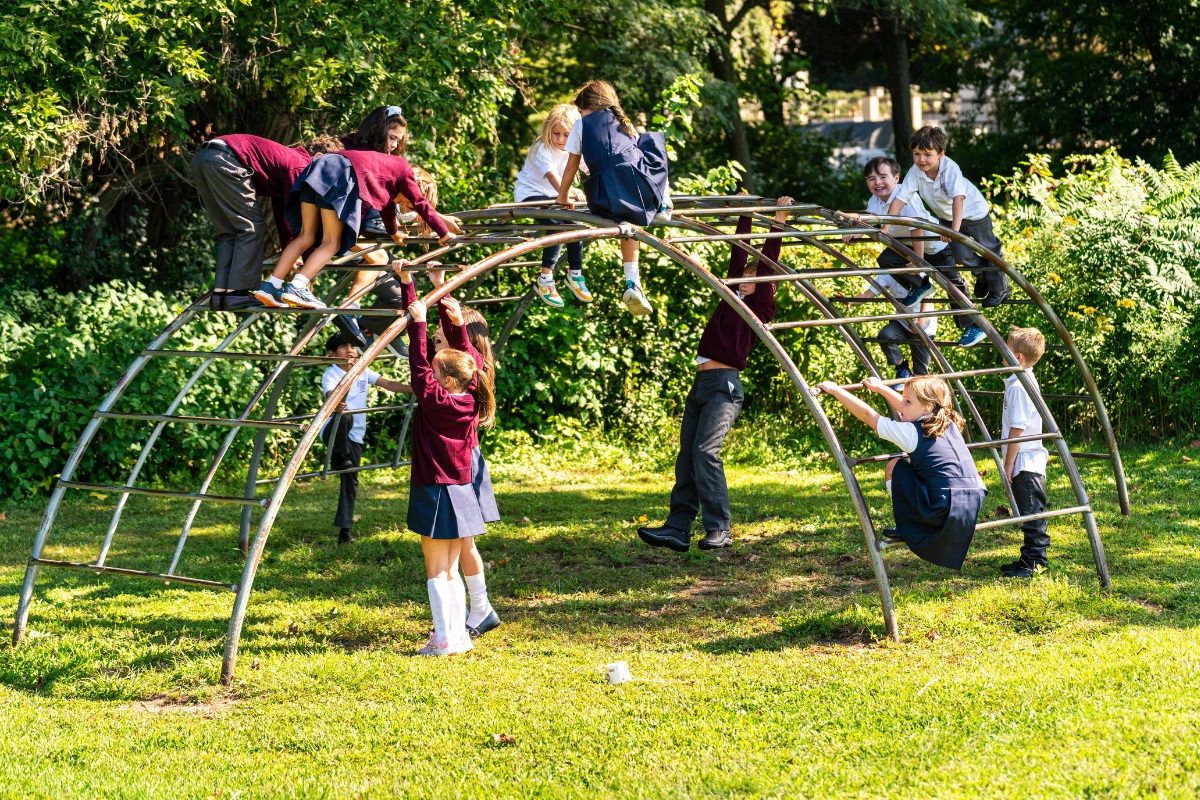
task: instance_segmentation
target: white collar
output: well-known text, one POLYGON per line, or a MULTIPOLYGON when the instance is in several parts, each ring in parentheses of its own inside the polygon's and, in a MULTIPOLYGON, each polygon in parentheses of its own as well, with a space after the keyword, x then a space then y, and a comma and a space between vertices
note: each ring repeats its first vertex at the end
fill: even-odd
MULTIPOLYGON (((1011 384, 1019 380, 1019 373, 1015 372, 1008 374, 1004 379, 1006 386, 1011 384)), ((1023 370, 1032 380, 1034 377, 1032 368, 1026 368, 1023 370)))

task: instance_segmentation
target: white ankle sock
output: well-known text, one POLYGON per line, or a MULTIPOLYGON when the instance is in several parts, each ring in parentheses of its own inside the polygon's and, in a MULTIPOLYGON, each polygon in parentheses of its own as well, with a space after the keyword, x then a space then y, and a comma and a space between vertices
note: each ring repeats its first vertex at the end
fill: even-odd
POLYGON ((543 285, 552 285, 554 282, 554 278, 553 274, 539 273, 538 282, 543 285))
POLYGON ((276 277, 272 275, 268 277, 267 281, 275 288, 283 288, 283 279, 276 277))
POLYGON ((448 581, 436 578, 427 580, 427 589, 430 601, 431 612, 434 629, 434 639, 438 646, 444 646, 448 641, 447 635, 450 629, 450 619, 452 600, 448 581))
POLYGON ((568 275, 571 277, 582 277, 582 269, 568 268, 568 275))
POLYGON ((466 624, 470 627, 478 626, 488 615, 493 610, 488 597, 484 574, 482 572, 476 575, 465 575, 464 580, 470 595, 470 614, 467 618, 466 624))
POLYGON ((309 287, 310 283, 310 279, 302 274, 298 273, 293 278, 291 282, 294 287, 298 289, 305 289, 309 287))
POLYGON ((624 272, 624 276, 627 281, 632 281, 640 286, 640 277, 639 262, 635 261, 623 263, 624 272))

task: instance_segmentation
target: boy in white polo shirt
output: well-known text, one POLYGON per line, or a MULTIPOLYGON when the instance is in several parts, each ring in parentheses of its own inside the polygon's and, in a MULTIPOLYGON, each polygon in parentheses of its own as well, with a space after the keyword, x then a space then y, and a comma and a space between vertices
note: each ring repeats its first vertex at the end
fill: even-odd
MULTIPOLYGON (((336 410, 342 414, 336 433, 332 433, 332 416, 321 431, 322 441, 331 449, 330 468, 341 472, 339 500, 334 525, 339 528, 339 545, 354 541, 351 535, 357 494, 358 472, 352 471, 359 466, 363 450, 366 428, 366 414, 352 412, 367 408, 368 386, 373 385, 390 392, 411 392, 411 387, 400 382, 388 379, 368 368, 353 384, 336 410)), ((344 362, 348 368, 359 356, 357 347, 348 341, 344 333, 337 333, 329 337, 326 343, 327 354, 344 362)), ((322 375, 321 386, 324 395, 328 396, 341 381, 347 370, 340 364, 331 364, 322 375)))
MULTIPOLYGON (((910 142, 914 162, 890 205, 889 214, 897 214, 914 194, 919 194, 926 206, 938 217, 939 223, 971 238, 998 256, 1002 256, 1002 247, 993 230, 989 204, 976 187, 965 179, 959 166, 944 154, 948 137, 939 127, 925 126, 914 134, 910 142)), ((1009 295, 1008 278, 1000 271, 976 272, 974 295, 983 308, 999 306, 1009 295)), ((956 261, 970 268, 989 267, 989 263, 966 245, 943 236, 943 241, 950 242, 956 261)), ((969 347, 984 341, 985 335, 981 328, 972 323, 964 332, 959 345, 969 347)), ((918 302, 933 292, 933 285, 927 281, 919 290, 914 290, 906 300, 906 306, 918 302)))
MULTIPOLYGON (((1045 483, 1048 452, 1041 440, 1004 445, 1004 467, 1013 489, 1019 515, 1039 514, 1045 511, 1047 501, 1045 483)), ((1001 431, 1004 439, 1042 434, 1042 419, 1016 373, 1006 377, 1001 431)), ((1047 532, 1047 518, 1023 523, 1024 540, 1019 560, 1001 567, 1002 574, 1007 577, 1028 578, 1048 566, 1046 551, 1050 542, 1047 532)), ((1012 327, 1006 342, 1036 390, 1037 384, 1032 369, 1042 356, 1045 348, 1044 336, 1038 329, 1012 327)))

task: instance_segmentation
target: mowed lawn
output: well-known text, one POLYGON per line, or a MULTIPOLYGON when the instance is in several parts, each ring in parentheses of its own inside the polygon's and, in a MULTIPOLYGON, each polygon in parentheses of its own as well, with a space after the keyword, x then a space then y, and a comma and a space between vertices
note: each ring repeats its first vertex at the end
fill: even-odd
MULTIPOLYGON (((801 469, 730 468, 736 546, 716 554, 655 551, 635 540, 639 517, 662 520, 671 476, 610 459, 523 452, 493 467, 503 518, 481 542, 492 596, 505 624, 465 656, 434 660, 415 655, 430 626, 418 540, 403 530, 407 475, 370 474, 360 491, 358 542, 338 548, 330 525, 337 483, 320 481, 293 488, 269 542, 250 605, 235 685, 228 691, 217 682, 232 594, 43 569, 24 645, 0 644, 0 795, 15 797, 1194 797, 1200 790, 1200 499, 1200 452, 1187 462, 1179 450, 1129 449, 1125 455, 1136 515, 1120 518, 1107 463, 1086 461, 1113 577, 1112 591, 1101 591, 1079 517, 1052 519, 1052 571, 1028 582, 1002 580, 997 567, 1015 557, 1020 531, 1004 528, 981 533, 961 574, 926 565, 902 550, 885 553, 903 636, 901 643, 884 641, 875 583, 846 491, 825 460, 801 469), (609 687, 602 666, 627 660, 635 681, 609 687)), ((165 570, 187 504, 133 497, 108 563, 165 570)), ((202 510, 179 572, 200 577, 238 581, 235 506, 202 510)), ((77 493, 64 508, 47 558, 94 559, 115 498, 77 493)), ((42 503, 8 504, 0 528, 0 617, 10 622, 42 503)), ((1051 504, 1074 503, 1061 471, 1052 471, 1051 504)), ((883 489, 871 480, 871 507, 888 508, 883 489)))

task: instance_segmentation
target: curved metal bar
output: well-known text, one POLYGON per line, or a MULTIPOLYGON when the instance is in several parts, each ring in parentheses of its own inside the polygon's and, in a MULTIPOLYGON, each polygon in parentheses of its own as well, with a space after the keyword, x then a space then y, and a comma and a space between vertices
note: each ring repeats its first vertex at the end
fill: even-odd
MULTIPOLYGON (((37 532, 19 597, 17 612, 14 623, 13 645, 19 644, 25 633, 32 596, 37 573, 37 562, 41 557, 52 525, 57 515, 65 490, 61 482, 70 480, 84 453, 103 421, 102 417, 94 415, 85 428, 67 461, 49 500, 42 522, 37 532)), ((149 356, 139 355, 122 375, 112 389, 100 403, 97 412, 108 412, 150 360, 149 356)), ((211 293, 205 293, 175 318, 152 342, 149 349, 158 349, 195 316, 208 302, 211 293)))

